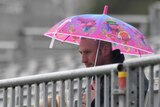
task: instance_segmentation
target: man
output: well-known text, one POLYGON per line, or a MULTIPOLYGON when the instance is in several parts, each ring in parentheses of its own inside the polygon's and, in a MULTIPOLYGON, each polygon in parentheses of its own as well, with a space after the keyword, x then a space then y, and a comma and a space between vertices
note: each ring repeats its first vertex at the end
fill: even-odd
MULTIPOLYGON (((119 49, 112 51, 112 44, 109 42, 102 41, 90 39, 82 38, 80 42, 79 50, 81 54, 82 63, 84 63, 86 67, 92 67, 97 66, 110 64, 117 63, 123 63, 124 59, 125 59, 123 54, 121 54, 119 49), (97 56, 97 60, 96 58, 97 56)), ((103 100, 104 96, 103 95, 104 87, 103 83, 104 85, 103 77, 101 77, 100 90, 100 99, 101 97, 100 107, 103 107, 104 102, 103 100)), ((95 93, 94 89, 95 85, 95 81, 93 80, 91 85, 92 85, 93 88, 91 90, 91 107, 94 107, 95 103, 94 98, 95 100, 95 93)), ((144 80, 145 95, 146 95, 148 87, 148 81, 145 75, 146 74, 143 74, 145 78, 144 77, 145 81, 144 80)), ((86 95, 84 92, 82 102, 83 107, 86 107, 86 95)), ((139 75, 137 71, 137 76, 139 75)), ((139 88, 138 86, 137 89, 139 88)), ((138 102, 137 105, 138 107, 138 102)), ((139 84, 138 82, 137 84, 139 84)))
MULTIPOLYGON (((112 51, 112 44, 108 42, 96 40, 84 38, 81 38, 79 49, 79 51, 81 55, 82 63, 84 63, 86 67, 91 67, 103 65, 115 63, 122 63, 124 60, 124 55, 120 53, 120 51, 118 50, 112 51)), ((95 92, 94 90, 95 84, 94 86, 95 82, 96 81, 92 81, 91 99, 92 103, 91 102, 92 107, 94 107, 95 92)), ((85 101, 86 103, 86 96, 84 93, 82 101, 83 103, 83 107, 86 107, 85 101)), ((48 98, 48 103, 49 107, 51 107, 51 97, 48 98)), ((103 92, 103 82, 101 82, 101 89, 103 92)), ((43 107, 43 101, 41 101, 40 106, 41 107, 43 107)), ((102 102, 103 104, 103 99, 101 100, 102 102)), ((58 105, 60 104, 57 104, 57 107, 59 107, 58 105)), ((58 101, 56 97, 57 102, 58 101)), ((103 97, 102 95, 100 96, 103 97)), ((100 93, 102 94, 104 93, 100 93)))
MULTIPOLYGON (((81 54, 82 63, 84 63, 86 67, 92 67, 97 66, 110 64, 115 63, 122 63, 124 60, 124 55, 120 53, 120 51, 118 50, 112 51, 112 44, 108 42, 96 40, 90 39, 82 38, 80 42, 79 50, 81 54), (96 58, 97 56, 97 60, 96 58)), ((94 81, 93 79, 92 84, 93 89, 91 91, 91 106, 94 107, 94 103, 95 93, 94 87, 95 87, 94 81)), ((83 107, 86 107, 86 94, 83 94, 83 96, 82 103, 83 107)), ((101 90, 100 92, 103 92, 103 76, 101 79, 101 90)), ((103 104, 103 93, 101 93, 100 98, 101 96, 101 107, 103 104)))

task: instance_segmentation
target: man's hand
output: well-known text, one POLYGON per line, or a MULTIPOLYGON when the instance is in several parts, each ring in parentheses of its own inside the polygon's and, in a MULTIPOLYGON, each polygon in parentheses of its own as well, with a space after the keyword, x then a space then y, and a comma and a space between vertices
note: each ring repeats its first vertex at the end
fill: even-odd
MULTIPOLYGON (((86 107, 86 93, 84 93, 82 97, 82 107, 86 107)), ((91 99, 90 102, 91 100, 90 104, 95 98, 95 90, 91 90, 91 99)))
MULTIPOLYGON (((56 96, 56 107, 60 107, 60 96, 56 96)), ((51 107, 51 101, 52 99, 50 95, 48 98, 48 107, 51 107)), ((40 101, 40 107, 45 107, 43 105, 43 101, 41 99, 40 101)))

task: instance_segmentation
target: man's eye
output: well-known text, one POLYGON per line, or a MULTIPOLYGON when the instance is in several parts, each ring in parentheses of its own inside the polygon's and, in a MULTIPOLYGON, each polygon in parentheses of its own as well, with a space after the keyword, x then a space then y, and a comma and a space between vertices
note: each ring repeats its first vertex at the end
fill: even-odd
POLYGON ((88 54, 90 53, 90 51, 86 51, 83 53, 88 54))
POLYGON ((81 53, 83 52, 79 51, 80 54, 83 54, 81 53))
POLYGON ((89 54, 91 52, 89 51, 82 51, 84 52, 80 51, 78 52, 81 54, 89 54))

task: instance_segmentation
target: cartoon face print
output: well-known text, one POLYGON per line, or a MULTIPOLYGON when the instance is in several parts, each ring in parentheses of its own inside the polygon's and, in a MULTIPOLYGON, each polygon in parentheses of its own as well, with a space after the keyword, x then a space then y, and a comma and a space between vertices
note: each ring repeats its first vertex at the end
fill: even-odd
POLYGON ((131 38, 129 34, 125 31, 120 31, 118 34, 118 38, 122 40, 123 40, 123 41, 126 45, 127 43, 130 39, 131 38))
POLYGON ((118 31, 119 33, 120 28, 118 24, 114 21, 110 20, 107 20, 106 23, 109 31, 112 32, 113 35, 117 35, 118 31))
POLYGON ((106 33, 106 37, 112 39, 110 40, 115 40, 116 38, 116 36, 114 34, 110 33, 106 33))
POLYGON ((131 50, 131 48, 127 46, 124 46, 124 48, 126 52, 130 52, 131 50))
POLYGON ((73 24, 68 27, 68 32, 72 34, 73 33, 77 30, 74 29, 74 25, 73 24))
POLYGON ((96 22, 95 20, 88 18, 78 18, 79 22, 80 20, 81 26, 84 32, 89 32, 90 28, 93 28, 91 27, 95 26, 96 22))
POLYGON ((106 33, 106 37, 111 39, 112 40, 116 40, 119 30, 120 32, 120 27, 119 26, 116 22, 111 19, 105 19, 107 20, 103 23, 106 25, 106 31, 107 29, 106 33))
POLYGON ((106 29, 103 28, 101 34, 101 35, 105 36, 107 32, 106 29))

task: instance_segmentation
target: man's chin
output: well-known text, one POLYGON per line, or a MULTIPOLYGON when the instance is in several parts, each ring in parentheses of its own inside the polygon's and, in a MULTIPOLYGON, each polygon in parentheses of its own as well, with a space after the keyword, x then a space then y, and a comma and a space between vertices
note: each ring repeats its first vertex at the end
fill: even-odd
POLYGON ((86 65, 85 64, 86 68, 91 67, 93 67, 93 65, 86 65))

